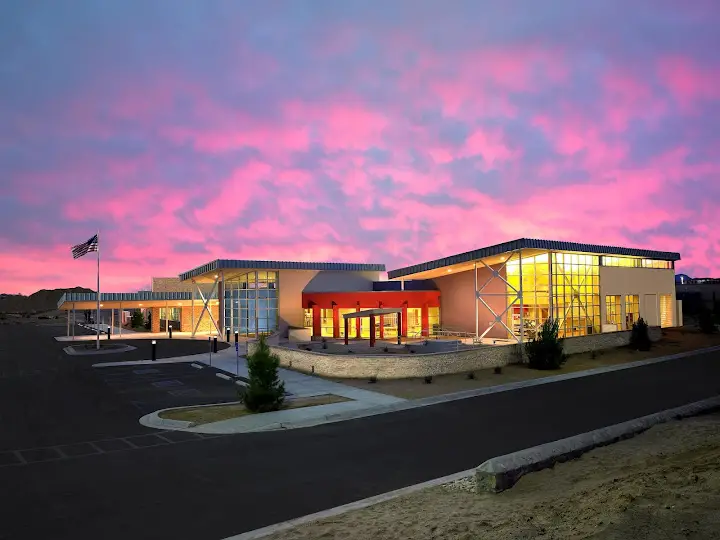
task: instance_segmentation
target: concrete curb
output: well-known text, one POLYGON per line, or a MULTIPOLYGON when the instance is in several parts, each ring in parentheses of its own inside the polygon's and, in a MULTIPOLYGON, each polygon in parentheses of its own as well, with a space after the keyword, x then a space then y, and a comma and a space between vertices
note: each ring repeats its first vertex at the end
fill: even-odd
POLYGON ((134 346, 126 345, 120 348, 106 349, 88 349, 87 352, 80 352, 74 349, 75 346, 71 345, 62 349, 67 354, 71 356, 85 356, 89 355, 112 354, 121 353, 131 351, 137 349, 134 346))
MULTIPOLYGON (((522 381, 446 394, 413 400, 409 400, 392 404, 376 406, 365 409, 331 414, 321 418, 304 421, 281 423, 279 429, 292 429, 316 426, 322 424, 356 419, 432 405, 535 386, 628 369, 665 362, 682 358, 711 352, 720 351, 720 346, 712 347, 683 352, 672 355, 644 360, 613 366, 608 366, 570 373, 522 381)), ((264 431, 278 428, 272 428, 268 427, 257 431, 264 431)))
POLYGON ((225 538, 224 540, 255 540, 311 522, 339 515, 355 510, 361 509, 430 488, 453 482, 472 475, 474 471, 472 469, 406 487, 368 498, 297 518, 225 538))
POLYGON ((476 468, 475 478, 478 491, 483 491, 496 493, 511 488, 524 474, 552 467, 556 463, 576 458, 586 452, 598 447, 611 444, 638 434, 657 424, 696 415, 703 412, 720 409, 720 396, 696 402, 581 434, 490 459, 476 468))

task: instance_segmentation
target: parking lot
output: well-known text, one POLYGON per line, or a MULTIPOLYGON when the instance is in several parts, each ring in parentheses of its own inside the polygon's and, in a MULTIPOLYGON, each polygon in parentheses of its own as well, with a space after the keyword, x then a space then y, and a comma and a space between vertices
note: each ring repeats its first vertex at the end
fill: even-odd
POLYGON ((200 368, 200 363, 182 363, 166 363, 103 367, 94 368, 96 375, 117 395, 128 402, 139 411, 140 416, 163 408, 238 401, 238 387, 234 382, 215 376, 220 371, 207 366, 200 368))

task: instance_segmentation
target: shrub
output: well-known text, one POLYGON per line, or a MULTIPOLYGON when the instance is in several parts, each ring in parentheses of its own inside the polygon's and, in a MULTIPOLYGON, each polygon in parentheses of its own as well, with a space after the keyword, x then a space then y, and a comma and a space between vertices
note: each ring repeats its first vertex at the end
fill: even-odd
POLYGON ((502 374, 502 368, 501 366, 498 366, 494 367, 494 374, 498 375, 501 374, 502 374))
POLYGON ((475 375, 474 372, 469 372, 467 375, 467 379, 471 380, 475 379, 475 375))
POLYGON ((630 340, 630 346, 634 349, 642 351, 646 351, 650 350, 652 344, 649 337, 648 326, 643 318, 639 318, 632 326, 630 340))
POLYGON ((525 349, 528 359, 528 367, 535 369, 546 370, 559 369, 566 361, 567 357, 563 351, 563 345, 562 341, 559 337, 559 322, 553 319, 547 319, 541 326, 533 339, 525 344, 525 349))
POLYGON ((140 328, 144 326, 145 322, 142 313, 139 309, 133 311, 131 318, 131 326, 134 328, 140 328))
POLYGON ((282 407, 285 392, 284 384, 278 377, 279 357, 271 352, 265 337, 261 336, 255 349, 247 358, 249 381, 247 387, 241 392, 241 400, 247 409, 253 412, 265 412, 278 410, 282 407))
POLYGON ((370 377, 368 382, 371 384, 377 383, 377 376, 374 375, 370 377))
POLYGON ((713 314, 708 310, 703 310, 699 315, 698 322, 701 332, 708 334, 713 334, 716 330, 713 314))
POLYGON ((433 379, 432 375, 428 375, 430 376, 425 376, 424 379, 425 384, 431 384, 433 379))

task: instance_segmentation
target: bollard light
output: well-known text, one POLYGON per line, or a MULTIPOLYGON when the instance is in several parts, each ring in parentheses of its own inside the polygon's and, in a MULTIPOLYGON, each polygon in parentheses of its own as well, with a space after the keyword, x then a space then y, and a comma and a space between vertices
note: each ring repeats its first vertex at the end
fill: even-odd
POLYGON ((152 340, 151 344, 152 346, 152 361, 156 361, 156 347, 157 343, 156 340, 152 340))
POLYGON ((236 330, 234 334, 235 338, 236 360, 236 375, 239 376, 239 342, 238 344, 239 338, 239 332, 237 331, 236 330))
POLYGON ((212 339, 209 335, 208 337, 209 349, 209 366, 212 366, 212 351, 213 353, 212 346, 212 339))
POLYGON ((169 324, 169 321, 168 324, 169 339, 172 339, 173 329, 172 325, 169 324))
POLYGON ((213 352, 216 353, 217 353, 218 349, 217 348, 217 337, 216 335, 213 339, 213 352))
POLYGON ((226 330, 226 342, 230 343, 230 330, 228 327, 226 330))

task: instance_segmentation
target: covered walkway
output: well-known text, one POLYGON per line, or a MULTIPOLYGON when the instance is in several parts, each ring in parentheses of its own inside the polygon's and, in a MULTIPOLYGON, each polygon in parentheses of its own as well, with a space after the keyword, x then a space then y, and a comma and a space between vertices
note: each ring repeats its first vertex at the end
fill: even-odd
POLYGON ((402 312, 402 308, 377 308, 348 313, 343 314, 344 322, 344 341, 347 346, 349 342, 349 320, 365 317, 369 317, 370 323, 370 346, 374 347, 376 339, 376 317, 392 314, 397 314, 397 343, 401 344, 402 312))

